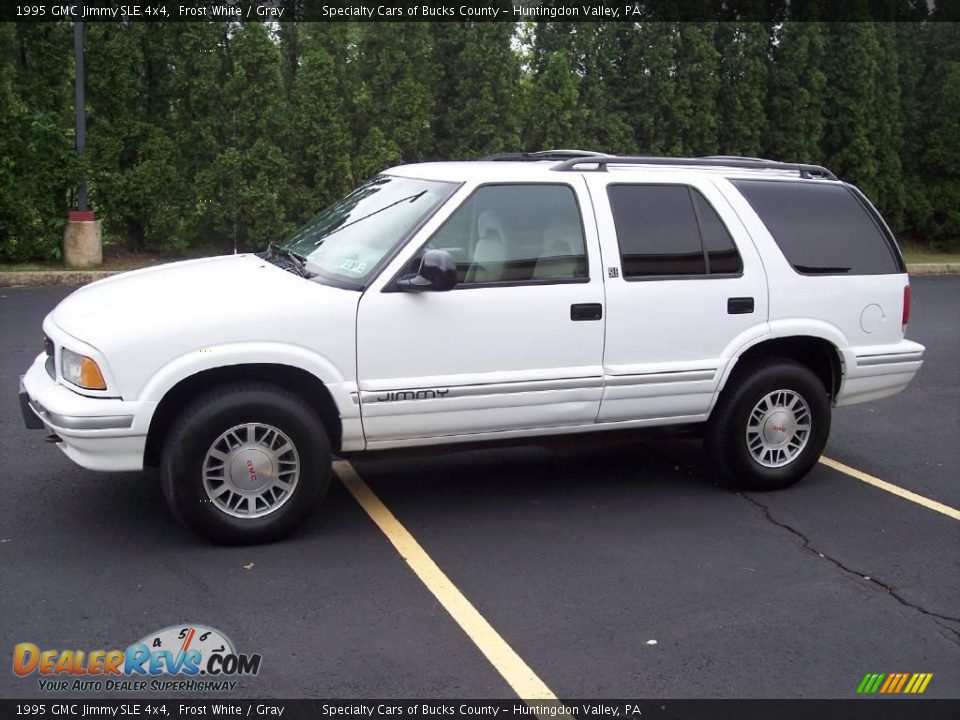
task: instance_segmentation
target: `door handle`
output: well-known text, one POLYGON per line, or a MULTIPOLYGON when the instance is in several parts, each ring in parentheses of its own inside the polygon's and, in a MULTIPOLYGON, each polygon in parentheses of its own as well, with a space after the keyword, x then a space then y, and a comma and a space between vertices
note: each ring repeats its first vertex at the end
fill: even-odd
POLYGON ((728 298, 727 305, 727 310, 728 314, 746 314, 753 313, 755 305, 753 297, 734 297, 732 298, 728 298))
POLYGON ((573 321, 589 321, 602 319, 602 305, 599 303, 582 303, 570 305, 570 319, 573 321))

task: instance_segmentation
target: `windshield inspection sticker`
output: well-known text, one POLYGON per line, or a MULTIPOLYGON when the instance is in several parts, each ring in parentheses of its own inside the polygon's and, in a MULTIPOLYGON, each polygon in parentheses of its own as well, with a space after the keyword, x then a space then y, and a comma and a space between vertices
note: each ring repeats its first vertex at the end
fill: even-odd
POLYGON ((365 272, 367 267, 367 263, 360 261, 348 259, 343 259, 338 266, 341 269, 354 274, 361 274, 365 272))
POLYGON ((37 645, 27 642, 17 644, 14 649, 13 673, 24 679, 35 672, 39 675, 38 690, 46 692, 89 691, 127 692, 134 691, 188 692, 205 691, 232 691, 238 686, 237 676, 256 676, 260 670, 261 654, 238 654, 231 640, 221 632, 208 626, 184 624, 168 627, 148 635, 125 649, 97 650, 41 650, 37 645))

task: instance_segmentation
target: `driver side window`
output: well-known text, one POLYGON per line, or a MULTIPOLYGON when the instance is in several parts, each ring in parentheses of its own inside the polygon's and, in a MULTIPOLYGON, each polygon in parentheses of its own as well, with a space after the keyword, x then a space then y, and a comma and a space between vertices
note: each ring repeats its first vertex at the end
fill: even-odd
POLYGON ((587 264, 580 212, 573 189, 563 184, 520 184, 516 185, 491 185, 480 187, 452 214, 411 263, 410 272, 416 272, 422 252, 429 249, 447 250, 457 263, 458 285, 473 286, 496 283, 539 283, 586 280, 587 264))

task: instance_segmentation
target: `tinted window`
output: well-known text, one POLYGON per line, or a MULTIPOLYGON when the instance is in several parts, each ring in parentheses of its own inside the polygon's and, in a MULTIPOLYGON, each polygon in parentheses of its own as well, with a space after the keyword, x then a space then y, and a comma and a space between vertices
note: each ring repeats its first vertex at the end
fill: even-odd
POLYGON ((887 238, 869 212, 852 191, 839 184, 784 182, 753 180, 734 180, 734 184, 748 201, 764 223, 788 261, 798 272, 822 274, 872 274, 901 272, 900 264, 887 238))
POLYGON ((711 205, 698 191, 692 190, 691 192, 698 215, 703 245, 709 260, 709 273, 714 274, 739 274, 742 269, 742 263, 733 241, 727 229, 711 205))
POLYGON ((706 270, 700 233, 687 186, 627 185, 611 185, 607 189, 616 228, 624 277, 704 274, 706 270))
POLYGON ((712 274, 739 274, 742 269, 742 263, 730 234, 712 206, 697 190, 686 186, 628 185, 611 185, 608 190, 619 243, 624 277, 712 274))
POLYGON ((426 245, 425 249, 444 249, 452 254, 457 263, 459 279, 463 285, 499 282, 553 281, 583 279, 587 277, 587 265, 580 212, 572 188, 566 185, 497 185, 480 187, 456 210, 426 245))

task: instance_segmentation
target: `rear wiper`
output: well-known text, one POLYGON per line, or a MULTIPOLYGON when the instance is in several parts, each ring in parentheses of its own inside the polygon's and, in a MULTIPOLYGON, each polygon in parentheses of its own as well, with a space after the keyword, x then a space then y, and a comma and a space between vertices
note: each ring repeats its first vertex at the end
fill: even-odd
POLYGON ((265 259, 278 259, 285 260, 288 268, 293 268, 296 273, 305 278, 310 278, 316 275, 306 269, 306 258, 271 241, 268 245, 267 251, 265 255, 265 259))

